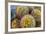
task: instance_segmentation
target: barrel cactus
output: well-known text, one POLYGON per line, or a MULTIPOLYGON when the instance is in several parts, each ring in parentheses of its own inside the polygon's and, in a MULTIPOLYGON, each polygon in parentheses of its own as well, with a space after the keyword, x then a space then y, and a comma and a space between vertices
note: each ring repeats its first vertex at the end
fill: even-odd
POLYGON ((35 27, 36 24, 35 21, 34 17, 30 15, 25 15, 21 20, 20 24, 21 24, 22 27, 35 27))
POLYGON ((20 18, 25 15, 29 13, 29 11, 28 7, 22 6, 17 6, 16 9, 16 13, 17 17, 21 17, 20 18))
POLYGON ((38 9, 34 9, 33 13, 32 14, 36 20, 37 21, 41 21, 41 11, 38 9))

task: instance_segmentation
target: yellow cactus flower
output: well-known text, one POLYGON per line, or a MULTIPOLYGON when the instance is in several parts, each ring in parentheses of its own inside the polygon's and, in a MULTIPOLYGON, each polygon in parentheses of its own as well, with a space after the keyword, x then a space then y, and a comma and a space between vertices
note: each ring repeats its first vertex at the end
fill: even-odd
POLYGON ((13 20, 12 23, 12 28, 16 28, 16 20, 13 20))
POLYGON ((18 13, 24 10, 23 9, 23 8, 18 6, 17 5, 16 12, 18 13))
POLYGON ((34 9, 34 16, 40 16, 41 14, 41 13, 39 9, 34 9))

